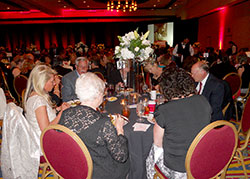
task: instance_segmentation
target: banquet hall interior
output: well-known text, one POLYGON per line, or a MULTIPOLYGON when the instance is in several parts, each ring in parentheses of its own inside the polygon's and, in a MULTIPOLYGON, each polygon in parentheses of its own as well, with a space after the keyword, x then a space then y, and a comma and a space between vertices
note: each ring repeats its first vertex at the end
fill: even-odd
MULTIPOLYGON (((49 161, 46 154, 42 160, 39 153, 45 154, 45 146, 41 138, 50 124, 60 124, 70 128, 65 117, 70 109, 83 102, 77 86, 80 76, 88 71, 96 74, 99 78, 89 76, 93 81, 102 79, 105 83, 100 83, 98 87, 93 87, 99 90, 100 86, 105 85, 104 101, 98 105, 96 109, 112 119, 119 121, 120 115, 126 116, 125 110, 129 110, 122 132, 115 126, 113 131, 119 138, 118 143, 126 139, 121 139, 121 135, 126 138, 128 151, 127 156, 130 167, 126 178, 142 179, 151 178, 147 174, 146 161, 151 146, 154 142, 154 124, 159 120, 154 118, 151 124, 146 116, 143 122, 138 121, 138 106, 142 105, 144 115, 152 116, 145 113, 147 109, 151 110, 151 101, 155 105, 162 105, 161 100, 168 103, 161 89, 161 74, 170 67, 183 68, 189 75, 197 86, 195 95, 201 95, 200 89, 205 91, 205 87, 201 85, 202 80, 198 81, 194 78, 195 74, 193 68, 200 62, 207 66, 207 74, 211 74, 224 85, 223 102, 219 107, 224 120, 228 121, 234 125, 238 131, 237 136, 244 135, 238 139, 239 146, 234 151, 226 168, 225 178, 250 178, 250 144, 248 144, 250 136, 250 102, 249 98, 250 80, 250 0, 244 0, 81 0, 0 0, 0 97, 0 122, 1 164, 0 178, 11 176, 9 171, 23 164, 13 165, 7 159, 15 161, 19 159, 14 157, 14 153, 25 150, 37 155, 34 148, 37 144, 39 160, 34 162, 35 174, 40 178, 44 177, 44 168, 48 167, 50 172, 46 178, 52 178, 60 174, 63 167, 58 172, 49 161), (35 90, 35 73, 40 73, 39 68, 34 68, 40 65, 48 70, 46 72, 53 76, 53 90, 48 90, 46 94, 38 91, 34 93, 53 100, 45 104, 53 107, 55 121, 50 120, 49 107, 45 108, 47 119, 45 128, 38 120, 36 126, 40 132, 31 134, 35 146, 30 146, 29 133, 32 133, 29 125, 28 114, 30 109, 26 109, 35 90), (131 59, 123 56, 130 56, 120 49, 127 45, 126 38, 132 33, 133 38, 139 37, 140 45, 138 49, 143 48, 146 57, 141 57, 135 47, 131 59), (70 79, 73 84, 73 93, 66 84, 68 73, 76 72, 78 76, 70 79), (188 55, 177 48, 188 43, 188 55), (23 134, 19 136, 16 126, 27 127, 23 134), (155 99, 151 97, 153 90, 157 91, 155 99), (153 50, 146 54, 147 47, 153 50), (134 124, 139 124, 137 130, 134 124), (13 111, 19 113, 14 116, 13 111), (127 95, 126 90, 131 90, 127 95), (244 157, 243 163, 240 157, 244 157), (124 62, 128 59, 133 61, 124 62), (5 168, 11 166, 9 170, 5 168)), ((33 175, 22 174, 30 170, 31 163, 12 175, 16 178, 22 175, 28 178, 33 175)), ((220 100, 218 96, 212 102, 208 100, 213 111, 217 108, 212 105, 220 100)), ((92 154, 93 150, 89 148, 90 157, 94 162, 95 173, 95 158, 92 154)), ((29 154, 21 155, 20 160, 30 158, 29 154)), ((73 131, 82 139, 76 128, 73 131)), ((89 143, 82 140, 88 148, 89 143)), ((215 121, 212 114, 211 123, 215 121)), ((38 119, 36 111, 33 115, 38 119)), ((154 113, 155 108, 148 113, 154 113)), ((93 178, 99 176, 94 173, 93 178)))

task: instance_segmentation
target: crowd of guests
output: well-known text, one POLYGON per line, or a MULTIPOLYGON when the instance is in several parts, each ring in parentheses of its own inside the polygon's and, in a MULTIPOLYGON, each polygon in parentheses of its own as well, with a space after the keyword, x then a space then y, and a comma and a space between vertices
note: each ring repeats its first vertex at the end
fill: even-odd
MULTIPOLYGON (((40 146, 40 134, 50 124, 61 124, 73 130, 85 143, 90 153, 94 165, 93 178, 126 178, 129 168, 129 160, 128 142, 123 129, 124 121, 119 115, 114 125, 101 113, 97 110, 103 101, 105 93, 105 83, 123 87, 130 87, 131 78, 135 78, 128 62, 121 70, 117 68, 112 49, 106 49, 93 46, 87 50, 85 46, 76 51, 70 46, 65 50, 60 50, 53 44, 50 50, 43 50, 39 55, 29 51, 25 52, 21 51, 13 52, 14 59, 9 63, 4 64, 2 60, 7 58, 4 48, 0 53, 1 70, 9 82, 21 74, 28 76, 28 82, 24 97, 22 100, 26 118, 36 133, 37 145, 40 146), (67 102, 76 100, 80 100, 81 105, 71 108, 67 102)), ((237 72, 242 78, 242 90, 248 89, 250 75, 249 60, 244 49, 238 51, 233 43, 232 49, 224 53, 223 51, 215 52, 212 47, 201 51, 199 43, 191 45, 188 38, 184 40, 173 48, 169 47, 161 48, 154 46, 156 58, 145 63, 142 71, 145 75, 145 83, 148 88, 159 90, 165 96, 166 102, 158 107, 155 112, 154 142, 147 160, 147 169, 149 178, 153 177, 154 150, 162 147, 163 153, 157 161, 164 174, 170 178, 186 178, 185 167, 185 158, 189 145, 202 128, 214 121, 221 120, 229 120, 232 116, 232 110, 226 116, 221 111, 232 99, 229 85, 221 79, 229 72, 237 72)), ((1 88, 8 90, 12 93, 11 87, 7 88, 1 76, 1 88)))

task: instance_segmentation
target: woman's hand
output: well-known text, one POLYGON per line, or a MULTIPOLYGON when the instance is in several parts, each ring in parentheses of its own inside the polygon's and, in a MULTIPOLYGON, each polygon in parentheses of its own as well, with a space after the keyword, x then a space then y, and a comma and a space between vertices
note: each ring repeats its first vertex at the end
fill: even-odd
POLYGON ((124 135, 123 127, 124 125, 124 119, 118 114, 114 124, 116 128, 118 135, 121 135, 119 134, 124 135))
POLYGON ((65 111, 64 110, 69 108, 70 106, 71 105, 66 102, 63 102, 61 106, 61 111, 65 111))
POLYGON ((56 86, 59 85, 61 80, 60 79, 58 75, 55 75, 54 78, 55 84, 56 86))
POLYGON ((66 109, 70 107, 70 104, 66 103, 68 102, 63 102, 61 106, 57 107, 56 110, 58 112, 64 111, 66 109))

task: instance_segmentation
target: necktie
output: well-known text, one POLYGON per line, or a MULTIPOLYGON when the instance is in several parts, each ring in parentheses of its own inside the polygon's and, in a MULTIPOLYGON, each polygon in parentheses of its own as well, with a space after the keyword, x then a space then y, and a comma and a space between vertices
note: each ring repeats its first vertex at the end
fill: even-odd
POLYGON ((201 94, 202 84, 202 82, 199 82, 199 89, 198 94, 201 94))

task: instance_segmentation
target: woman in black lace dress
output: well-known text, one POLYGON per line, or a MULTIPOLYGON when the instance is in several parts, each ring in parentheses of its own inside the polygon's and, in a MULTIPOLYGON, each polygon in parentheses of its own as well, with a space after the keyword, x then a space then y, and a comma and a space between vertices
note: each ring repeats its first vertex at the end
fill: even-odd
POLYGON ((64 111, 61 117, 60 124, 64 125, 76 133, 83 141, 87 147, 90 153, 91 157, 93 161, 93 179, 121 179, 126 178, 129 169, 128 152, 128 143, 123 131, 124 120, 119 116, 114 125, 113 125, 108 117, 102 114, 95 109, 102 103, 105 85, 103 81, 94 74, 89 72, 80 76, 76 82, 76 93, 81 102, 81 105, 74 107, 72 107, 64 111))

